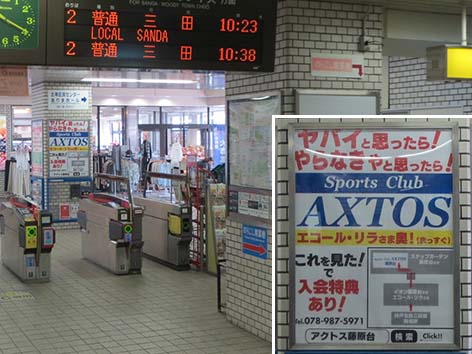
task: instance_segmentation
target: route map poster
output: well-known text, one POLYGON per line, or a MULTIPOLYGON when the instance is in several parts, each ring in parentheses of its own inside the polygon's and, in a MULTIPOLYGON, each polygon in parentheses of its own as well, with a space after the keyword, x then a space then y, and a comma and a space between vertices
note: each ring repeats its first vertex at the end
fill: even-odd
POLYGON ((294 345, 338 348, 380 346, 389 348, 448 347, 454 347, 455 255, 453 225, 453 167, 452 128, 430 129, 409 128, 325 129, 304 129, 300 126, 291 130, 294 189, 294 264, 293 289, 295 302, 294 313, 294 345))
POLYGON ((263 99, 255 99, 228 101, 229 151, 229 176, 230 184, 234 186, 247 187, 260 189, 271 190, 272 186, 272 174, 271 170, 272 152, 271 123, 272 115, 280 114, 280 96, 268 96, 263 99))

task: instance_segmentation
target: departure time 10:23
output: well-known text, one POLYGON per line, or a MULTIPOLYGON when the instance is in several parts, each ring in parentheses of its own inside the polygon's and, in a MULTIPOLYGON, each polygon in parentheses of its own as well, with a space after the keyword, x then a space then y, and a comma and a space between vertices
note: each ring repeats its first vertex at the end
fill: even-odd
POLYGON ((259 22, 256 20, 242 19, 228 18, 224 18, 219 21, 221 25, 220 30, 222 32, 235 32, 255 34, 259 31, 259 22))

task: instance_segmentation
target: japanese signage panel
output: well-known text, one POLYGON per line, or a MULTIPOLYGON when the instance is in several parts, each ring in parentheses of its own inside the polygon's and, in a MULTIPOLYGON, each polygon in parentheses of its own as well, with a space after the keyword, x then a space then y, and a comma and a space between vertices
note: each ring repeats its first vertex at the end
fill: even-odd
POLYGON ((42 177, 43 175, 43 122, 40 120, 33 120, 32 123, 32 141, 31 164, 32 162, 31 172, 32 176, 42 177))
POLYGON ((297 345, 338 347, 379 345, 393 348, 399 345, 413 349, 419 345, 455 345, 454 328, 454 261, 455 257, 453 225, 453 134, 451 128, 431 129, 412 128, 408 129, 305 129, 298 127, 293 130, 294 202, 294 251, 295 336, 294 341, 297 345))
POLYGON ((7 120, 6 115, 4 115, 0 114, 0 171, 4 171, 6 163, 7 157, 7 120))
POLYGON ((364 56, 359 54, 330 54, 311 52, 311 68, 312 76, 321 77, 331 77, 354 78, 362 78, 364 74, 364 56))
POLYGON ((28 81, 28 75, 26 67, 12 67, 0 66, 0 96, 29 96, 28 81))
POLYGON ((85 90, 48 90, 48 110, 85 110, 89 109, 89 91, 85 90))
POLYGON ((242 250, 243 254, 249 255, 258 258, 266 260, 268 259, 268 233, 266 228, 262 228, 243 224, 242 227, 242 250))
POLYGON ((90 177, 89 164, 90 145, 89 142, 89 121, 57 120, 48 120, 49 128, 49 176, 52 178, 63 178, 86 177, 90 177))

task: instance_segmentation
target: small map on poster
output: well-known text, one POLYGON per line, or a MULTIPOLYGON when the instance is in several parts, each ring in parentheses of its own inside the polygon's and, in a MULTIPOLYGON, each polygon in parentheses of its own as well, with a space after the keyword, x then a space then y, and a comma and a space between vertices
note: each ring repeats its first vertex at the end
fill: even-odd
POLYGON ((272 158, 271 151, 272 146, 271 141, 271 121, 272 115, 280 114, 280 98, 277 96, 270 96, 265 99, 255 100, 250 100, 230 101, 228 105, 229 109, 229 166, 230 184, 236 186, 247 187, 271 190, 271 162, 272 158))

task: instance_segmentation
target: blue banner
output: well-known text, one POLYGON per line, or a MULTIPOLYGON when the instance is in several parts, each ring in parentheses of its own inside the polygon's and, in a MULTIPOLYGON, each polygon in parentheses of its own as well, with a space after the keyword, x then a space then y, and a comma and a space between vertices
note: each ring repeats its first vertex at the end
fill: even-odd
POLYGON ((406 194, 451 194, 453 190, 452 183, 452 174, 376 174, 354 173, 343 174, 325 173, 296 173, 296 193, 356 193, 363 194, 367 193, 382 194, 397 193, 406 194))
POLYGON ((52 137, 69 138, 84 137, 88 137, 90 133, 86 132, 49 132, 49 137, 54 138, 52 137))

